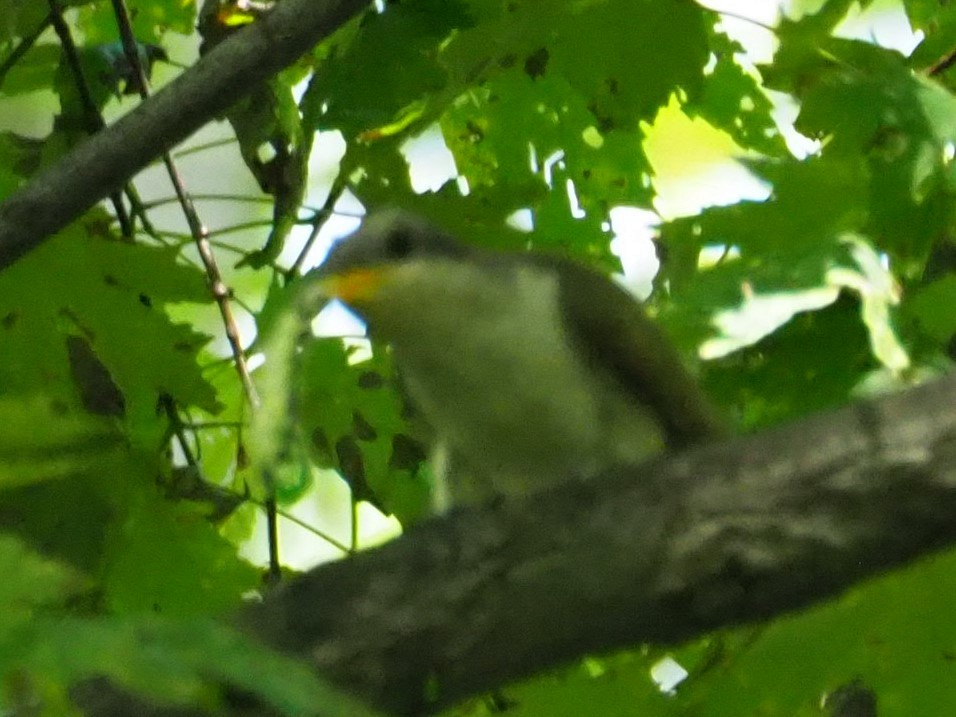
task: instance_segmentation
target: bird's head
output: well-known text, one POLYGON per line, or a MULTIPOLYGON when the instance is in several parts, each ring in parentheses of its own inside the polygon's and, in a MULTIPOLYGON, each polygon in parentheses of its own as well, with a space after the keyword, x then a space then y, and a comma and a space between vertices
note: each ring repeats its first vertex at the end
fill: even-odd
POLYGON ((335 245, 319 269, 316 276, 327 296, 339 299, 360 312, 364 312, 377 302, 386 299, 397 282, 409 282, 429 266, 440 263, 444 260, 455 261, 467 255, 470 250, 449 235, 419 217, 397 210, 386 210, 367 217, 358 230, 335 245))

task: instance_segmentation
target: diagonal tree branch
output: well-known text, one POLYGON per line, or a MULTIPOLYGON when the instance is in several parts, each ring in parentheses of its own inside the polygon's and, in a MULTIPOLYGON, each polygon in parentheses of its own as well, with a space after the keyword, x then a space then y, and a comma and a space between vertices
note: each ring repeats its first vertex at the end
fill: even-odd
MULTIPOLYGON (((675 643, 721 627, 766 619, 832 596, 859 581, 956 541, 956 375, 903 393, 670 457, 593 482, 561 485, 531 499, 460 512, 428 523, 387 545, 317 569, 285 586, 239 617, 246 628, 284 651, 309 659, 319 673, 368 702, 397 714, 422 714, 585 654, 645 643, 675 643)), ((168 709, 145 713, 144 704, 98 686, 86 703, 92 715, 196 715, 200 712, 168 709)), ((230 715, 273 714, 261 705, 242 703, 230 715)))
POLYGON ((833 595, 856 582, 956 540, 956 377, 908 392, 812 418, 788 426, 675 456, 600 482, 562 486, 527 502, 465 512, 433 522, 380 549, 316 569, 244 616, 253 630, 284 650, 309 657, 321 673, 374 704, 404 714, 426 712, 582 655, 645 642, 674 643, 720 627, 765 619, 833 595), (427 685, 438 685, 438 701, 426 702, 427 685))
POLYGON ((81 144, 0 204, 0 269, 5 268, 121 186, 145 166, 217 116, 261 82, 287 66, 369 4, 367 0, 284 0, 262 19, 227 39, 173 82, 111 126, 81 144))

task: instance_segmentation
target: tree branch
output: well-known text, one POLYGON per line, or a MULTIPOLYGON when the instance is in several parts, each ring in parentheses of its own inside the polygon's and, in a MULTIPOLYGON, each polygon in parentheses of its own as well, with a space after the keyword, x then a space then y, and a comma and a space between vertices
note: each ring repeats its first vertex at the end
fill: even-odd
POLYGON ((224 111, 261 82, 288 66, 368 4, 368 0, 284 0, 263 18, 225 40, 174 81, 111 126, 82 143, 0 204, 0 270, 5 268, 121 186, 145 166, 224 111))
MULTIPOLYGON (((461 512, 427 523, 384 547, 315 569, 241 615, 243 626, 279 648, 308 659, 323 676, 377 706, 401 714, 425 713, 585 654, 645 643, 675 643, 721 627, 763 620, 832 596, 858 581, 956 541, 956 375, 906 392, 667 458, 598 481, 563 485, 529 499, 461 512), (438 686, 438 698, 427 701, 428 685, 438 686)), ((142 714, 113 707, 90 714, 142 714)), ((272 714, 246 706, 230 714, 272 714)), ((161 715, 195 714, 161 709, 161 715)))
POLYGON ((529 501, 464 512, 423 526, 390 545, 312 571, 245 615, 246 623, 278 647, 310 658, 320 672, 372 703, 405 714, 431 710, 582 655, 646 642, 674 643, 720 627, 765 619, 836 594, 856 581, 956 541, 956 376, 904 393, 665 459, 603 481, 560 486, 529 501), (439 685, 439 699, 429 705, 424 698, 427 683, 439 685))

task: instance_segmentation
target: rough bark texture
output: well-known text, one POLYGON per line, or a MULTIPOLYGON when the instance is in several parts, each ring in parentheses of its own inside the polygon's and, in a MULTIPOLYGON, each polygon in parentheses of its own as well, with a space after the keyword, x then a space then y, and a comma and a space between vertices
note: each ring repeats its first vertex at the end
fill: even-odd
POLYGON ((528 502, 467 512, 428 524, 390 545, 314 571, 245 616, 248 623, 275 645, 310 658, 318 669, 339 684, 385 708, 408 714, 429 710, 580 655, 643 642, 672 643, 716 628, 768 618, 829 596, 870 575, 956 540, 956 381, 951 379, 756 435, 699 449, 589 484, 563 486, 528 502), (423 698, 427 681, 441 686, 438 702, 428 705, 423 698))
MULTIPOLYGON (((581 655, 644 642, 673 643, 719 627, 763 620, 831 596, 860 580, 956 541, 956 376, 908 392, 668 458, 594 482, 559 486, 528 501, 460 512, 422 526, 389 545, 317 569, 289 584, 240 617, 242 624, 272 644, 310 660, 321 673, 346 690, 378 706, 400 714, 423 713, 581 655), (426 700, 427 685, 438 686, 437 699, 426 700)), ((142 714, 108 708, 94 715, 142 714)))
POLYGON ((368 0, 283 0, 268 15, 224 41, 181 76, 111 126, 91 137, 0 204, 0 269, 6 267, 121 186, 145 166, 224 111, 261 82, 291 64, 368 4, 368 0))

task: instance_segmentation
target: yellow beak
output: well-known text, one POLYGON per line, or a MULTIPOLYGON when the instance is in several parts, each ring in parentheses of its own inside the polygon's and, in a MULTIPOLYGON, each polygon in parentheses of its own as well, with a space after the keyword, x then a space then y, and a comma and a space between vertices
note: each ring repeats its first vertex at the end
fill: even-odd
POLYGON ((317 284, 319 291, 331 298, 335 298, 347 304, 357 304, 374 299, 390 273, 387 267, 376 267, 372 268, 356 268, 322 278, 317 284))

